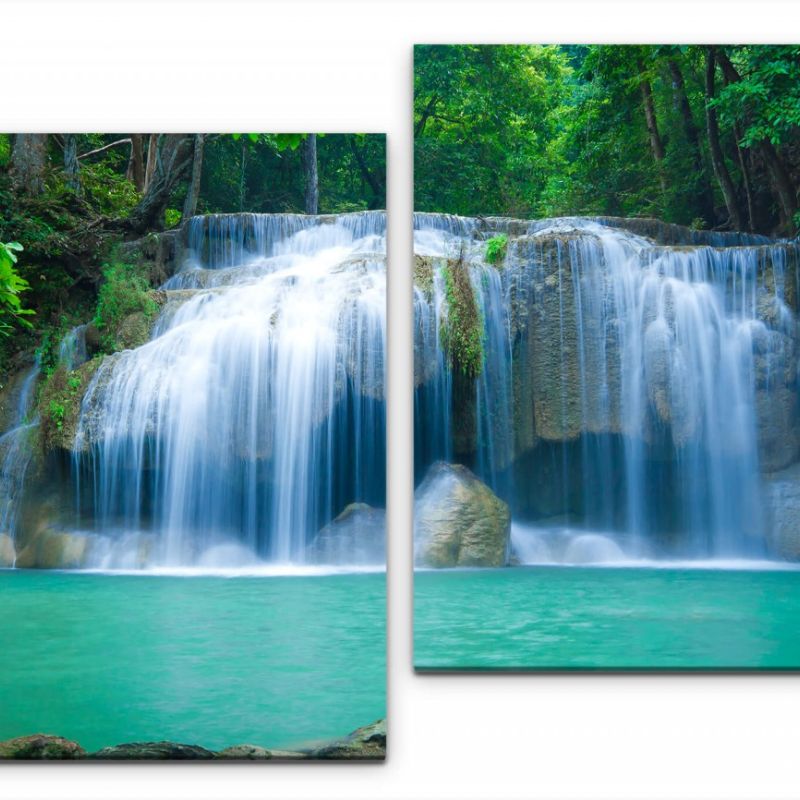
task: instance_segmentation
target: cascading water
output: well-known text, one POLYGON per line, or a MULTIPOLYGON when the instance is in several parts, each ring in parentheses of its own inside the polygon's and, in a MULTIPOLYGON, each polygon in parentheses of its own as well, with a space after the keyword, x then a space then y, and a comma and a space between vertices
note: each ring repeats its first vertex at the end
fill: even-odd
POLYGON ((30 435, 38 424, 34 414, 34 394, 40 371, 38 360, 27 373, 18 389, 16 396, 15 411, 9 429, 0 435, 0 533, 9 536, 13 543, 15 536, 19 506, 18 502, 24 489, 25 478, 33 453, 30 443, 30 435))
POLYGON ((235 564, 257 560, 303 563, 306 547, 317 531, 351 502, 385 505, 385 213, 365 212, 338 216, 264 215, 214 215, 190 219, 186 263, 162 288, 165 300, 148 344, 105 358, 84 395, 73 455, 79 528, 102 534, 112 542, 129 541, 137 561, 152 564, 235 564))
POLYGON ((517 555, 524 560, 589 561, 635 555, 728 556, 758 555, 768 550, 768 524, 761 501, 761 473, 781 469, 797 458, 797 245, 744 234, 705 234, 650 222, 570 218, 529 222, 504 219, 472 220, 442 215, 415 215, 415 394, 418 480, 433 460, 461 460, 512 505, 517 555), (459 269, 468 271, 482 325, 483 369, 473 381, 460 380, 442 347, 441 331, 450 310, 441 272, 459 269), (502 265, 486 263, 486 240, 501 233, 509 237, 502 265))

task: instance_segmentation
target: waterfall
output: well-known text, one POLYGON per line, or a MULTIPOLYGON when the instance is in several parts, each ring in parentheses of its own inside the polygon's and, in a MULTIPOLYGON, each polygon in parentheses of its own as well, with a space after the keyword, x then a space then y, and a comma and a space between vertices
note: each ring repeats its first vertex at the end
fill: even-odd
POLYGON ((418 480, 434 460, 461 460, 510 503, 516 521, 561 530, 566 522, 584 535, 609 534, 630 550, 697 556, 738 556, 765 552, 767 538, 760 492, 760 473, 783 468, 797 458, 797 245, 753 235, 700 232, 646 220, 571 218, 529 221, 493 218, 472 220, 445 215, 417 214, 415 218, 415 261, 434 272, 427 292, 421 274, 415 275, 415 355, 415 394, 418 480), (481 373, 464 388, 436 338, 449 309, 440 274, 445 269, 467 269, 481 318, 484 363, 481 373), (486 241, 499 233, 507 236, 507 252, 501 264, 486 263, 486 241))
POLYGON ((106 358, 95 373, 83 399, 73 454, 79 527, 142 547, 142 535, 147 536, 148 563, 181 565, 225 559, 301 563, 313 535, 351 502, 385 505, 385 213, 365 212, 335 216, 237 214, 193 217, 188 223, 188 249, 183 267, 161 287, 166 299, 147 344, 106 358))
POLYGON ((30 443, 30 435, 38 424, 38 420, 33 416, 35 386, 40 374, 39 362, 37 358, 32 368, 26 373, 19 386, 16 396, 15 408, 10 425, 6 431, 0 434, 0 534, 8 534, 13 542, 15 538, 19 503, 25 483, 25 477, 33 455, 30 443))

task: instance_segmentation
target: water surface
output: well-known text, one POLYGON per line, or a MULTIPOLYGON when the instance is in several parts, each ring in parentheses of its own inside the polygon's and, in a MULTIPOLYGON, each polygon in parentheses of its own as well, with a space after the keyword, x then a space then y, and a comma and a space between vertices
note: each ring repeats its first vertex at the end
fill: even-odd
POLYGON ((767 569, 752 563, 745 568, 649 568, 524 567, 492 570, 419 571, 415 576, 415 667, 424 669, 800 669, 800 572, 790 569, 767 569))
POLYGON ((385 575, 381 573, 314 576, 251 577, 119 575, 0 570, 0 740, 39 732, 59 735, 78 741, 89 751, 124 742, 165 739, 217 749, 240 743, 283 748, 340 736, 385 715, 385 575))

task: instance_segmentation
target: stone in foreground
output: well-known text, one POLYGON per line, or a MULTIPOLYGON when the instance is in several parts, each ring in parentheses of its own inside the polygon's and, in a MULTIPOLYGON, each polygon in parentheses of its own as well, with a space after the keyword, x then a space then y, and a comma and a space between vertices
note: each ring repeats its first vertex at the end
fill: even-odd
POLYGON ((281 750, 268 749, 255 745, 243 744, 229 747, 217 753, 216 757, 221 759, 234 760, 299 760, 308 759, 309 755, 304 752, 281 750))
POLYGON ((333 760, 381 760, 386 758, 386 721, 382 719, 356 730, 343 739, 335 741, 311 751, 309 755, 312 759, 333 760))
POLYGON ((498 567, 506 564, 509 550, 510 516, 508 505, 499 498, 467 468, 461 465, 436 462, 430 469, 415 493, 415 529, 414 533, 415 565, 426 567, 498 567))
POLYGON ((35 734, 0 742, 0 758, 5 759, 30 760, 72 760, 86 757, 86 751, 77 743, 61 737, 42 734, 35 734))
POLYGON ((368 566, 383 566, 386 562, 386 512, 382 509, 374 508, 364 503, 352 503, 330 523, 320 530, 313 542, 308 547, 306 553, 306 562, 321 564, 342 564, 368 566))
POLYGON ((176 743, 165 741, 157 742, 142 742, 122 744, 104 748, 94 753, 90 754, 89 758, 105 760, 196 760, 211 759, 216 756, 213 752, 199 746, 176 743))

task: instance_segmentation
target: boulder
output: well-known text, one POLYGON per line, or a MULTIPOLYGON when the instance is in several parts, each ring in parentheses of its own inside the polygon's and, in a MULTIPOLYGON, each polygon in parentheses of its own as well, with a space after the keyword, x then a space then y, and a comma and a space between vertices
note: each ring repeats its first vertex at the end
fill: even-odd
POLYGON ((795 463, 790 468, 764 475, 762 495, 767 529, 767 543, 773 552, 783 558, 791 560, 800 560, 800 463, 795 463))
POLYGON ((369 725, 359 728, 341 740, 336 740, 313 750, 309 754, 311 758, 326 760, 383 760, 386 756, 386 721, 382 719, 374 722, 369 725))
POLYGON ((499 498, 467 468, 461 465, 436 462, 430 469, 415 493, 415 514, 414 545, 416 565, 431 567, 494 567, 506 565, 509 550, 510 516, 508 505, 499 498))
POLYGON ((10 536, 4 533, 0 533, 0 568, 13 566, 16 558, 16 553, 14 543, 10 536))
POLYGON ((310 758, 309 753, 294 751, 268 749, 255 745, 245 744, 230 747, 216 753, 216 758, 231 760, 301 760, 310 758))
POLYGON ((89 758, 100 760, 206 760, 215 758, 215 754, 211 751, 199 746, 163 741, 156 742, 140 742, 123 744, 107 747, 89 755, 89 758))
POLYGON ((77 743, 61 737, 42 734, 35 734, 0 742, 0 758, 7 759, 32 760, 72 760, 86 757, 86 751, 77 743))
POLYGON ((86 566, 93 544, 93 539, 90 535, 84 534, 65 532, 53 529, 45 529, 37 532, 25 545, 18 554, 16 560, 16 566, 20 568, 61 569, 78 569, 86 566))
POLYGON ((317 564, 373 565, 382 566, 386 564, 386 512, 382 509, 377 509, 363 503, 354 503, 347 506, 343 512, 321 530, 306 550, 306 562, 317 564))

